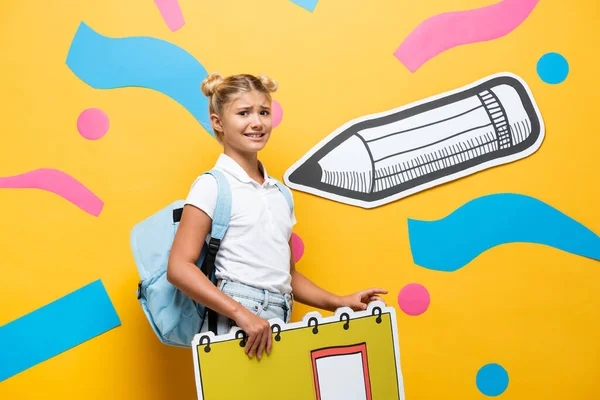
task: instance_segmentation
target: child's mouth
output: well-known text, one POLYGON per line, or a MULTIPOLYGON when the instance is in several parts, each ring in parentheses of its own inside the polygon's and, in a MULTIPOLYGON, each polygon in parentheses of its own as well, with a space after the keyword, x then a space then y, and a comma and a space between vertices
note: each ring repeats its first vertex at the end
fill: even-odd
POLYGON ((244 136, 255 139, 259 139, 263 137, 264 137, 265 134, 263 133, 259 134, 244 134, 244 136))

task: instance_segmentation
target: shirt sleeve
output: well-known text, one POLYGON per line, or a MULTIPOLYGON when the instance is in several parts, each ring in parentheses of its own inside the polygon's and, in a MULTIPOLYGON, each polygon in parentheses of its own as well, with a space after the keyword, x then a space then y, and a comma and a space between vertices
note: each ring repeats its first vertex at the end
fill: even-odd
POLYGON ((211 174, 203 174, 196 179, 192 185, 184 204, 190 204, 202 210, 212 219, 216 205, 218 191, 216 179, 211 174))

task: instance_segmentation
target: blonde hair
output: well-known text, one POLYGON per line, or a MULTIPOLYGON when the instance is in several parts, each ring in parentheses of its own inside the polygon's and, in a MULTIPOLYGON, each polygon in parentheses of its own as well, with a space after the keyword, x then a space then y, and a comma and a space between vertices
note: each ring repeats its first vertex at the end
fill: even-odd
MULTIPOLYGON (((270 103, 272 100, 270 93, 278 91, 278 83, 274 80, 265 75, 260 74, 256 76, 248 74, 241 74, 224 77, 219 72, 213 72, 201 82, 201 89, 204 95, 208 97, 209 109, 210 114, 222 115, 223 110, 226 104, 233 100, 236 95, 241 92, 248 92, 255 90, 264 94, 270 103)), ((220 142, 223 133, 213 128, 215 134, 220 142)))

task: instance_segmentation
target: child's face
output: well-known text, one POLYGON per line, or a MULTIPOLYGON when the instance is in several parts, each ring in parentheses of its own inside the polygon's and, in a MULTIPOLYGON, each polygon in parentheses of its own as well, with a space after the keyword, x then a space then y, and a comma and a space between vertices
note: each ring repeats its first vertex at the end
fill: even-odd
POLYGON ((225 105, 222 116, 214 122, 221 125, 221 131, 224 132, 222 139, 224 146, 228 146, 238 152, 245 153, 254 153, 263 149, 271 135, 272 125, 271 104, 263 93, 256 91, 243 92, 232 101, 225 105))

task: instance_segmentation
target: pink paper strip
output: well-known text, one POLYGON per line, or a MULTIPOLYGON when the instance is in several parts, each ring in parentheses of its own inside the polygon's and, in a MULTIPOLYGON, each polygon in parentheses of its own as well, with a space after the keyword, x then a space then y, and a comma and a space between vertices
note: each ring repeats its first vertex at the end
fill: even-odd
POLYGON ((160 12, 165 22, 170 29, 173 32, 181 28, 185 23, 185 21, 180 7, 177 0, 154 0, 154 1, 160 12))
POLYGON ((90 214, 98 217, 105 203, 86 187, 74 178, 64 172, 54 169, 37 169, 16 176, 6 177, 0 177, 0 188, 31 188, 45 190, 57 194, 80 208, 90 214))
POLYGON ((418 25, 396 50, 394 55, 413 73, 428 60, 451 48, 461 45, 496 39, 506 35, 519 26, 532 12, 539 0, 505 0, 492 5, 472 10, 443 13, 430 18, 418 25))

